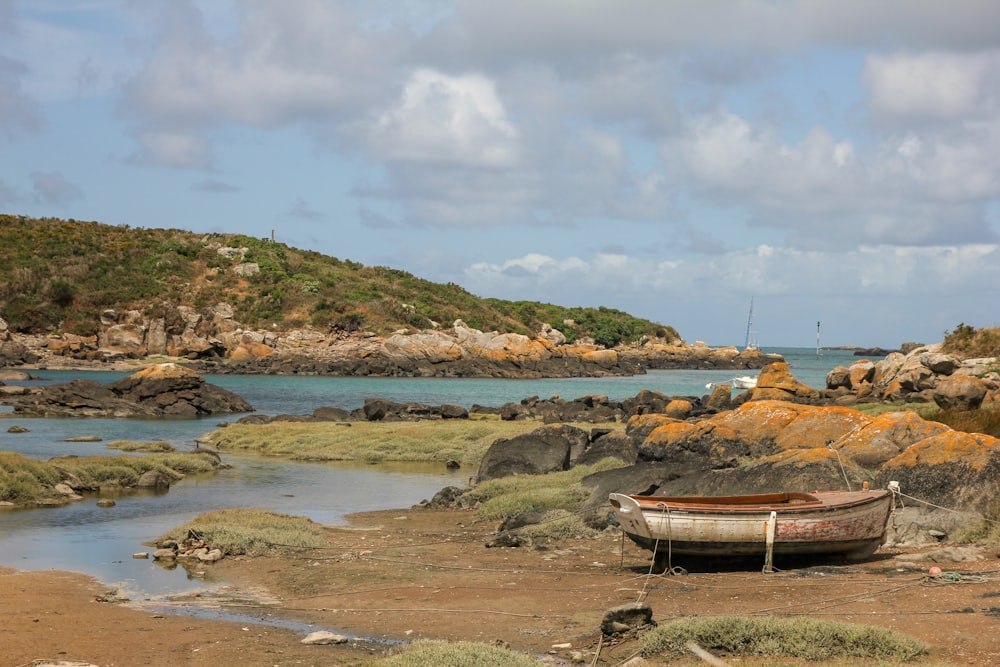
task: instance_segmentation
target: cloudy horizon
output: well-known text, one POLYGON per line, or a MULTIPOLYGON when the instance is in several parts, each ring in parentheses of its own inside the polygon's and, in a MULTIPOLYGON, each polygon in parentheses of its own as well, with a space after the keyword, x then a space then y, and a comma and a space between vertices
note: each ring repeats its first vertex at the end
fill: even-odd
POLYGON ((742 345, 750 299, 755 303, 755 334, 763 347, 813 346, 820 321, 823 344, 894 348, 907 341, 936 343, 957 325, 1000 326, 1000 30, 1000 3, 984 0, 655 1, 497 0, 291 0, 287 2, 199 0, 0 0, 0 212, 265 237, 344 259, 401 269, 435 282, 453 282, 482 297, 614 308, 675 327, 687 341, 742 345))

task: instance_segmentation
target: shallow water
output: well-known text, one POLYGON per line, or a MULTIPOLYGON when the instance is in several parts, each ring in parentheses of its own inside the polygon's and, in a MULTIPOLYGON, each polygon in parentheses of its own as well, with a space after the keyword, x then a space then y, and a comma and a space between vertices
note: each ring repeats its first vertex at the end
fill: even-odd
MULTIPOLYGON (((51 569, 83 571, 122 589, 132 598, 154 598, 204 587, 205 581, 189 578, 183 568, 167 570, 149 560, 132 559, 132 553, 152 550, 142 544, 204 512, 222 508, 254 507, 308 517, 323 524, 340 524, 347 513, 407 507, 429 498, 446 485, 464 485, 470 471, 449 472, 443 465, 362 465, 302 463, 227 454, 223 458, 234 467, 209 477, 183 479, 164 494, 133 494, 120 496, 114 508, 98 508, 94 496, 62 507, 0 511, 0 565, 24 569, 51 569)), ((627 378, 581 378, 530 380, 252 376, 209 376, 207 380, 242 395, 262 414, 309 414, 318 407, 358 408, 370 397, 438 405, 447 403, 470 407, 476 404, 495 407, 530 396, 574 398, 595 393, 618 401, 648 389, 679 396, 701 396, 707 393, 706 384, 723 382, 743 371, 658 371, 627 378)), ((195 438, 216 428, 221 421, 234 421, 239 415, 197 420, 27 419, 5 414, 0 415, 0 449, 42 459, 60 455, 120 455, 106 445, 115 439, 166 440, 180 450, 195 448, 195 438), (27 427, 29 432, 14 435, 6 432, 11 423, 27 427), (65 442, 79 436, 98 436, 101 442, 65 442)), ((810 349, 775 349, 785 356, 798 380, 820 389, 830 368, 855 360, 849 351, 824 351, 819 357, 810 349)), ((64 382, 83 377, 109 382, 124 376, 120 373, 40 372, 36 383, 64 382)))

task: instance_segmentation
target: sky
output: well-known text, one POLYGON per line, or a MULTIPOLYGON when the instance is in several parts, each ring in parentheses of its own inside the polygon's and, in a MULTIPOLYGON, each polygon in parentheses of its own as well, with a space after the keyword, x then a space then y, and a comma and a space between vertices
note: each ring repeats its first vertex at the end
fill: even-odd
POLYGON ((753 301, 753 337, 763 348, 855 345, 893 349, 905 342, 938 343, 959 324, 1000 327, 1000 1, 984 0, 285 0, 0 0, 0 212, 141 227, 247 234, 361 263, 401 269, 434 282, 458 284, 477 296, 616 309, 674 327, 687 342, 743 346, 753 301))

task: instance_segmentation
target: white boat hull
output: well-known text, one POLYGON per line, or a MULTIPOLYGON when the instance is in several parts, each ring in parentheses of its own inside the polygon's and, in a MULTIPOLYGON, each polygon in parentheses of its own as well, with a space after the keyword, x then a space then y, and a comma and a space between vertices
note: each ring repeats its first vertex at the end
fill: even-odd
POLYGON ((655 499, 611 493, 610 500, 622 530, 635 542, 646 548, 678 554, 713 556, 745 556, 765 553, 770 539, 774 554, 843 554, 856 558, 867 557, 883 543, 891 508, 891 498, 886 492, 867 492, 873 496, 839 506, 821 503, 781 506, 742 507, 734 506, 713 508, 702 505, 694 508, 672 499, 657 503, 655 499))

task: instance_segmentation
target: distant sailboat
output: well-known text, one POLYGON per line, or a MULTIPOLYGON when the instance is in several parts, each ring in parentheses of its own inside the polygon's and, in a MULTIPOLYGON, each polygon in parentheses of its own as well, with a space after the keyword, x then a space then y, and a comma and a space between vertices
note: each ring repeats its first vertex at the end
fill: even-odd
POLYGON ((747 350, 756 351, 761 350, 755 336, 753 329, 753 296, 751 298, 746 332, 745 349, 747 350))

